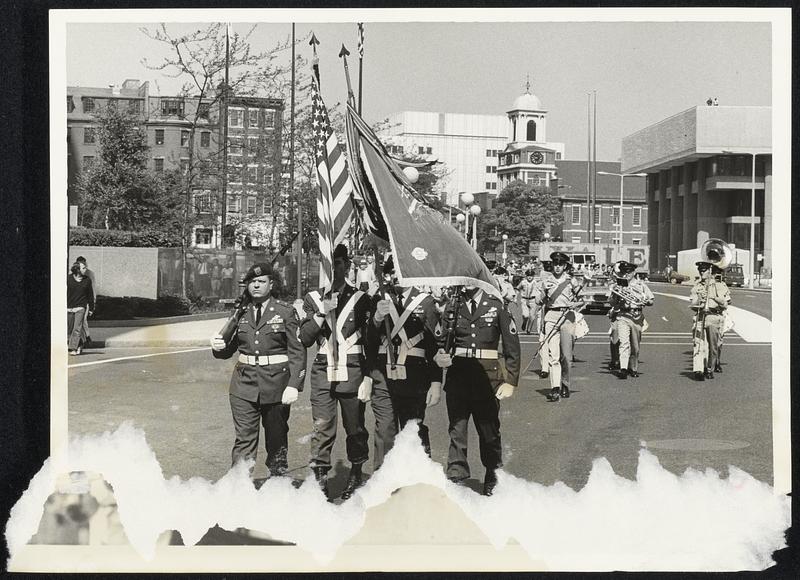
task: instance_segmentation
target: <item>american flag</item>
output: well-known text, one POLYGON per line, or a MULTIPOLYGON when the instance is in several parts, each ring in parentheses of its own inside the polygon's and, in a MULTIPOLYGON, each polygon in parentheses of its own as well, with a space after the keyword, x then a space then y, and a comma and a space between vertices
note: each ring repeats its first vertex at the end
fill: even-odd
POLYGON ((364 53, 364 27, 363 23, 358 23, 358 49, 359 57, 363 59, 364 53))
POLYGON ((345 157, 330 124, 329 116, 319 91, 318 79, 312 74, 312 121, 314 136, 315 161, 319 184, 319 191, 317 199, 318 233, 320 256, 320 287, 325 293, 331 288, 333 277, 333 253, 336 246, 346 238, 354 214, 352 201, 353 185, 347 170, 345 157))

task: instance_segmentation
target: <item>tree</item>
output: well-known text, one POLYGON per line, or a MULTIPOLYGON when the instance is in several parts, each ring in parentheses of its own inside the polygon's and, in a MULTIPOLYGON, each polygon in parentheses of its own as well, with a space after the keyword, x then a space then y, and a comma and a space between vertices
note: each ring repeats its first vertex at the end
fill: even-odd
POLYGON ((559 198, 551 188, 536 186, 517 180, 512 182, 500 192, 492 209, 485 212, 478 221, 478 231, 479 251, 495 251, 502 246, 502 234, 508 234, 507 251, 512 254, 527 255, 530 241, 541 239, 548 225, 560 225, 563 220, 559 198))
POLYGON ((95 114, 95 136, 98 146, 98 158, 82 172, 75 185, 83 208, 83 225, 118 230, 167 229, 175 225, 176 211, 176 201, 172 195, 172 178, 168 176, 154 175, 147 170, 148 149, 145 132, 137 115, 126 110, 120 110, 112 102, 95 114))

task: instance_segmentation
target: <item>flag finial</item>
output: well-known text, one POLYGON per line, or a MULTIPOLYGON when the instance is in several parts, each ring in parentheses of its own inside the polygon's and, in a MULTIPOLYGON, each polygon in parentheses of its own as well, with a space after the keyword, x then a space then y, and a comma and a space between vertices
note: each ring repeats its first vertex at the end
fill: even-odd
POLYGON ((526 76, 526 93, 529 94, 530 94, 530 76, 529 72, 526 76))

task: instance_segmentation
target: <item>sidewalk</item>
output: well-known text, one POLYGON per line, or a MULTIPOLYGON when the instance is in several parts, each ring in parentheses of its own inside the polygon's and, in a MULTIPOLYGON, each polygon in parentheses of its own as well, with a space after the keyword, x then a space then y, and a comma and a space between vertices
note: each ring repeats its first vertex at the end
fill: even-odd
POLYGON ((86 347, 91 348, 148 347, 173 347, 210 346, 210 338, 219 332, 225 323, 227 317, 174 322, 168 322, 155 325, 150 321, 146 320, 138 321, 141 326, 131 326, 131 321, 125 321, 118 326, 95 326, 90 323, 90 335, 92 340, 86 347))

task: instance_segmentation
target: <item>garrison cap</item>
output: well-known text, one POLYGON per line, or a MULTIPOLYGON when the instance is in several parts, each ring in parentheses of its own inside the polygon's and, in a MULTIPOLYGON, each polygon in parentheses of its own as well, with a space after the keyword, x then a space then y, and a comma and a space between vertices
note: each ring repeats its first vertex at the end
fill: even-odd
POLYGON ((255 263, 249 268, 242 281, 246 283, 253 279, 257 277, 264 276, 273 276, 273 270, 271 264, 263 262, 260 263, 255 263))
POLYGON ((501 275, 508 274, 508 270, 503 266, 497 266, 494 271, 495 274, 501 275))
POLYGON ((541 262, 543 271, 552 272, 552 262, 549 260, 542 260, 541 262))

